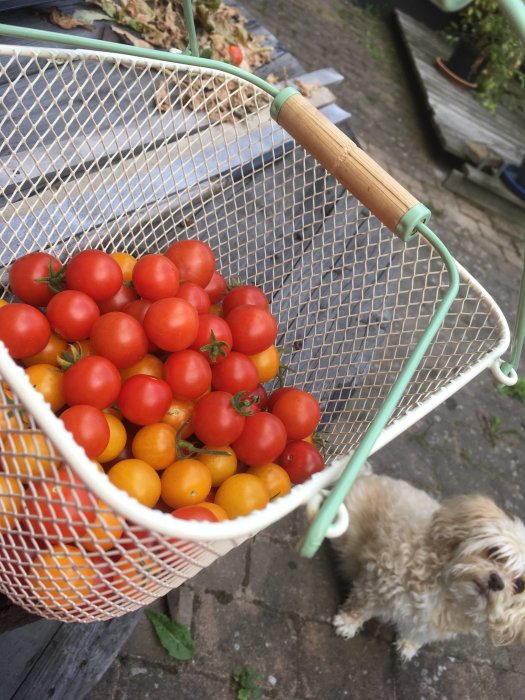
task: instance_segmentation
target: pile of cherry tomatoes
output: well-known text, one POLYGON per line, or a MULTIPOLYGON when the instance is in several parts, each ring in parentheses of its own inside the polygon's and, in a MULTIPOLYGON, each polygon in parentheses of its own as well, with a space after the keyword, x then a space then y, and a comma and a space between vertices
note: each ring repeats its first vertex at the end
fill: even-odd
MULTIPOLYGON (((198 240, 179 240, 161 254, 147 254, 137 258, 122 251, 110 254, 92 248, 73 255, 65 266, 50 254, 35 251, 16 260, 10 269, 9 286, 17 302, 0 302, 0 337, 13 358, 23 365, 32 385, 39 391, 98 469, 106 472, 111 482, 148 507, 157 508, 181 518, 215 521, 241 516, 261 508, 325 466, 312 438, 320 419, 320 407, 315 397, 297 387, 285 386, 268 393, 266 387, 279 375, 280 355, 275 343, 279 329, 264 293, 256 286, 239 284, 230 288, 218 270, 212 248, 198 240)), ((57 501, 64 504, 63 542, 83 535, 94 549, 107 550, 122 529, 122 521, 102 504, 87 518, 89 499, 78 518, 66 507, 75 474, 64 464, 54 484, 44 480, 32 489, 35 507, 26 501, 24 507, 36 536, 51 534, 45 515, 57 514, 57 501)), ((0 476, 0 531, 10 526, 13 516, 1 515, 6 480, 11 511, 18 497, 22 502, 24 485, 14 488, 10 474, 18 476, 17 484, 55 473, 54 461, 57 457, 43 437, 25 431, 9 432, 9 417, 0 417, 0 435, 4 448, 0 476)))

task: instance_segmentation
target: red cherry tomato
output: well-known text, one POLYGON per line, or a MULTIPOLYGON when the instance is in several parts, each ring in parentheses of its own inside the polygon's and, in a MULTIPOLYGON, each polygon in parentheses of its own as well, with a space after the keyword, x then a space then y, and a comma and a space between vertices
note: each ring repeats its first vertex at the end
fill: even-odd
POLYGON ((275 462, 286 446, 286 429, 280 420, 271 413, 260 412, 246 418, 245 426, 239 438, 232 443, 232 447, 240 461, 250 466, 257 466, 271 462, 275 462))
POLYGON ((74 256, 66 266, 65 276, 67 288, 73 290, 82 291, 97 302, 109 299, 117 293, 123 283, 123 276, 120 266, 110 255, 100 250, 84 250, 74 256))
POLYGON ((148 338, 161 349, 171 352, 175 352, 190 347, 196 338, 198 327, 198 314, 195 308, 183 299, 173 297, 155 301, 147 311, 144 320, 144 328, 148 338))
POLYGON ((223 302, 223 309, 225 317, 235 308, 239 306, 249 305, 256 306, 268 311, 269 305, 267 299, 263 291, 258 287, 251 285, 242 285, 233 288, 225 295, 223 302))
POLYGON ((13 294, 27 304, 43 307, 47 305, 52 296, 59 291, 61 282, 60 277, 57 273, 62 269, 62 264, 50 254, 42 252, 34 252, 23 256, 14 262, 9 274, 9 283, 13 294), (55 282, 58 286, 54 288, 50 286, 55 282))
POLYGON ((52 297, 46 308, 46 315, 53 331, 61 337, 70 342, 85 339, 89 337, 93 325, 100 315, 100 311, 95 301, 82 291, 66 290, 52 297))
POLYGON ((255 413, 266 408, 268 401, 268 396, 266 390, 262 384, 258 384, 258 385, 254 390, 244 393, 241 398, 252 401, 250 413, 255 413))
POLYGON ((283 396, 287 393, 294 390, 294 387, 282 387, 272 392, 269 396, 266 407, 270 412, 277 401, 277 400, 283 396))
POLYGON ((118 401, 118 406, 125 418, 135 424, 140 425, 147 425, 153 423, 161 422, 168 410, 172 400, 172 394, 170 386, 163 380, 153 376, 139 374, 131 377, 123 383, 118 401))
POLYGON ((185 282, 180 285, 178 292, 176 296, 185 300, 194 307, 199 315, 209 313, 211 304, 209 296, 202 287, 192 282, 185 282))
POLYGON ((211 365, 221 362, 230 353, 233 340, 231 331, 229 326, 225 320, 212 314, 203 314, 199 316, 197 336, 191 346, 195 350, 202 352, 211 365))
POLYGON ((270 312, 257 306, 246 305, 236 307, 227 315, 226 320, 232 333, 233 341, 233 349, 248 355, 254 355, 261 352, 274 344, 277 336, 277 322, 270 312))
POLYGON ((140 296, 152 301, 168 297, 172 297, 177 295, 179 289, 180 279, 179 271, 173 262, 163 255, 157 254, 149 254, 139 259, 133 268, 132 277, 133 285, 140 296))
POLYGON ((209 509, 198 505, 189 505, 187 506, 182 506, 172 511, 172 515, 175 517, 188 520, 218 522, 219 520, 216 514, 209 509))
POLYGON ((146 334, 140 323, 128 313, 115 311, 104 314, 94 323, 91 332, 91 348, 93 353, 108 358, 118 369, 129 367, 142 359, 148 351, 148 344, 146 334))
MULTIPOLYGON (((144 324, 144 319, 147 312, 153 302, 145 299, 137 299, 130 302, 121 310, 125 313, 127 313, 132 316, 141 323, 142 327, 144 324)), ((157 346, 148 339, 148 352, 152 353, 158 349, 157 346)))
POLYGON ((46 346, 51 336, 51 329, 48 320, 40 310, 28 304, 22 303, 13 303, 0 307, 0 339, 6 346, 13 359, 19 359, 32 356, 42 351, 46 346))
POLYGON ((279 398, 272 407, 272 414, 278 416, 285 426, 289 440, 302 440, 314 432, 320 419, 321 415, 319 404, 313 396, 305 391, 295 389, 286 393, 279 398))
POLYGON ((247 355, 237 352, 231 352, 223 361, 217 364, 212 367, 212 385, 216 390, 230 392, 228 393, 235 394, 241 391, 245 391, 249 392, 255 389, 259 382, 258 373, 256 368, 247 355))
POLYGON ((111 361, 104 357, 96 355, 91 355, 76 362, 64 373, 62 386, 65 402, 70 405, 85 404, 91 405, 101 409, 107 408, 117 400, 121 386, 121 379, 119 371, 111 361))
POLYGON ((209 389, 211 384, 212 372, 210 366, 205 357, 194 350, 187 349, 171 354, 164 364, 164 378, 168 383, 173 393, 173 398, 191 400, 196 399, 209 389))
POLYGON ((301 440, 288 443, 277 461, 289 474, 292 483, 297 484, 302 483, 315 473, 321 471, 324 467, 324 459, 318 450, 311 444, 301 440))
POLYGON ((111 311, 122 311, 126 305, 137 299, 137 294, 133 288, 125 284, 123 284, 115 295, 109 299, 98 303, 98 306, 101 314, 107 313, 111 311))
POLYGON ((71 432, 76 442, 83 448, 90 459, 96 459, 103 451, 107 446, 110 436, 110 431, 108 423, 104 414, 101 410, 93 406, 80 404, 71 407, 65 410, 60 416, 67 430, 71 432))
POLYGON ((198 240, 182 240, 173 244, 166 250, 165 254, 179 269, 181 282, 193 282, 204 288, 210 281, 215 268, 215 259, 212 249, 205 243, 198 240))
POLYGON ((227 293, 228 290, 227 283, 223 275, 216 271, 215 270, 209 282, 203 290, 208 294, 211 304, 219 303, 227 293))
POLYGON ((230 45, 228 48, 228 52, 231 63, 236 66, 240 66, 242 62, 243 58, 243 54, 241 48, 236 45, 230 45))
POLYGON ((205 444, 212 445, 228 445, 239 438, 244 428, 246 417, 246 411, 242 404, 242 398, 223 391, 213 391, 201 398, 195 405, 192 416, 192 423, 195 435, 205 444))

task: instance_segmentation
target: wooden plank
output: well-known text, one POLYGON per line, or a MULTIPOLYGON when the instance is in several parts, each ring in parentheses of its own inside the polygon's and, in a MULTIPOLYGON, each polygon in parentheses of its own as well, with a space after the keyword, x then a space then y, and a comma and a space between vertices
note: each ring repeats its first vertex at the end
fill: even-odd
POLYGON ((430 111, 430 117, 444 150, 466 161, 465 145, 470 142, 484 143, 510 163, 517 163, 525 141, 525 123, 522 116, 511 112, 500 105, 494 115, 480 105, 472 93, 457 86, 441 74, 434 65, 437 57, 447 58, 451 49, 438 33, 431 30, 396 9, 395 16, 402 36, 430 111))
POLYGON ((0 593, 0 634, 7 631, 12 630, 40 619, 40 618, 11 603, 7 597, 0 593))

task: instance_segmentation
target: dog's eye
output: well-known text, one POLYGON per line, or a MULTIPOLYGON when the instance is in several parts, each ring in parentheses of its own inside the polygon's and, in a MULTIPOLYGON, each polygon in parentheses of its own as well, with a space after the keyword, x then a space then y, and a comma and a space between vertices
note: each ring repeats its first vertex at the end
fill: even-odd
POLYGON ((487 550, 487 557, 491 559, 495 559, 498 557, 499 549, 498 547, 492 547, 487 550))
POLYGON ((518 578, 513 581, 514 591, 516 594, 521 593, 525 590, 525 582, 522 578, 518 578))

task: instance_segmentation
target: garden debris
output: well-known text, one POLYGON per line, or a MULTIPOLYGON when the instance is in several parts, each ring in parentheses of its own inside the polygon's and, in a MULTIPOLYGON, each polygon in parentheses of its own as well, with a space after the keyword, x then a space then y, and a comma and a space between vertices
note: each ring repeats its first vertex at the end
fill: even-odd
POLYGON ((49 10, 45 10, 49 21, 53 24, 63 29, 71 29, 79 27, 82 27, 92 31, 93 30, 93 26, 92 22, 82 18, 69 15, 66 14, 57 8, 50 8, 49 10))

